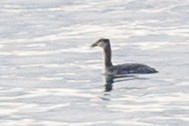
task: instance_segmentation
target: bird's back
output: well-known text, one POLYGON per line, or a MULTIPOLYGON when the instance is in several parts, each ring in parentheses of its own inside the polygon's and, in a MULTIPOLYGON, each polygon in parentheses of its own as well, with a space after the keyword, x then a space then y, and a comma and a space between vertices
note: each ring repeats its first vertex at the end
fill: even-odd
POLYGON ((159 72, 153 68, 143 64, 138 64, 136 63, 132 64, 134 63, 130 64, 129 63, 127 64, 123 64, 112 66, 111 72, 115 74, 138 74, 136 73, 141 74, 155 73, 159 72))

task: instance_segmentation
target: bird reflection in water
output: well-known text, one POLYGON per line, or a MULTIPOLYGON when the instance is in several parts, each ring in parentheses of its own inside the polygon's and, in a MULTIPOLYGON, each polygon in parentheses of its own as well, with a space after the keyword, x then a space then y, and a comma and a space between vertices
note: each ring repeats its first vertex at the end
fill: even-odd
POLYGON ((132 75, 117 76, 114 76, 110 74, 111 75, 107 74, 103 76, 105 77, 104 78, 105 86, 104 84, 105 88, 105 92, 108 92, 112 90, 113 88, 113 83, 122 81, 133 80, 137 78, 136 76, 132 75), (119 78, 125 78, 120 80, 114 80, 119 78))
POLYGON ((105 91, 108 92, 106 91, 111 91, 113 86, 112 85, 114 82, 113 76, 109 75, 105 75, 104 77, 105 83, 105 91))

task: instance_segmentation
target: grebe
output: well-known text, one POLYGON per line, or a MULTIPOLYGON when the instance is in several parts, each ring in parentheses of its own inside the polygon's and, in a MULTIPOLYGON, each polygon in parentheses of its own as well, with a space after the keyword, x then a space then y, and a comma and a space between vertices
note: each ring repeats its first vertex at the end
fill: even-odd
POLYGON ((105 73, 108 74, 116 75, 131 74, 143 74, 155 73, 159 72, 155 69, 146 65, 142 64, 135 63, 129 64, 131 63, 117 65, 113 65, 111 59, 111 49, 110 40, 108 39, 102 38, 98 40, 98 41, 91 45, 91 47, 95 47, 98 46, 103 48, 104 53, 104 57, 105 73))

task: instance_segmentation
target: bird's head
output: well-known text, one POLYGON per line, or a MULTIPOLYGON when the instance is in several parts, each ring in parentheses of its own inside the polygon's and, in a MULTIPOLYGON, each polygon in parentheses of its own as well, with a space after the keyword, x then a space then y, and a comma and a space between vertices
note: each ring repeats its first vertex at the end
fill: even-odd
POLYGON ((106 46, 110 44, 109 41, 109 39, 102 38, 98 40, 98 41, 91 45, 92 48, 98 46, 104 48, 108 47, 106 46))

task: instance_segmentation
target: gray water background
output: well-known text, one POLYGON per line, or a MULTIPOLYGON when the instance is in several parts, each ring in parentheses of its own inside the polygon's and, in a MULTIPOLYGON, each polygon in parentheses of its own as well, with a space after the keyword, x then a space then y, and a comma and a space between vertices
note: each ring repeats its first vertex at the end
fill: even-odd
POLYGON ((2 0, 0 3, 0 126, 106 126, 189 126, 189 16, 189 0, 123 0, 76 0, 72 1, 64 0, 54 0, 50 1, 44 0, 2 0), (145 63, 159 70, 159 74, 143 75, 136 75, 136 78, 127 78, 123 81, 118 80, 113 83, 113 90, 105 93, 103 69, 102 50, 98 48, 92 49, 89 46, 101 37, 110 38, 113 52, 113 63, 145 63))

